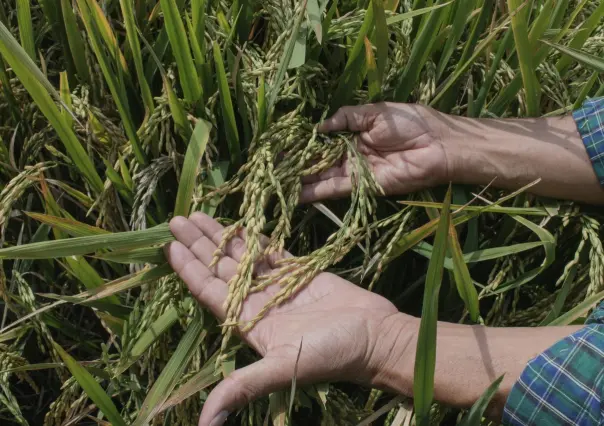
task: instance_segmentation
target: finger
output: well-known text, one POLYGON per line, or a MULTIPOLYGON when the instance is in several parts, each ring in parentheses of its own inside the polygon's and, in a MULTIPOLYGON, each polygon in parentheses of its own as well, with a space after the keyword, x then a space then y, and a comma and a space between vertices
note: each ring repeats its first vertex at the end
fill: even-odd
POLYGON ((228 294, 227 284, 222 280, 217 277, 183 244, 179 241, 175 241, 165 246, 164 250, 167 259, 172 268, 181 278, 185 283, 194 297, 203 305, 209 308, 213 314, 221 319, 225 319, 225 313, 223 308, 223 304, 228 294))
POLYGON ((308 203, 328 199, 342 198, 349 195, 352 190, 352 183, 350 177, 335 177, 330 179, 303 186, 300 197, 300 203, 308 203))
MULTIPOLYGON (((175 217, 170 223, 170 229, 177 240, 183 244, 208 268, 211 263, 217 246, 198 228, 194 222, 183 217, 175 217)), ((237 262, 228 256, 221 256, 218 261, 211 269, 216 276, 227 283, 237 271, 237 262)))
POLYGON ((310 184, 319 182, 327 180, 332 178, 343 177, 347 176, 347 168, 342 165, 334 167, 328 169, 323 172, 313 175, 303 177, 302 182, 304 184, 310 184))
POLYGON ((294 360, 285 363, 283 359, 276 360, 267 357, 244 368, 234 371, 221 382, 209 395, 203 407, 198 426, 222 426, 226 420, 227 415, 259 398, 291 386, 294 370, 294 360))
POLYGON ((342 131, 346 130, 356 132, 362 132, 369 131, 373 124, 375 118, 378 113, 377 108, 373 105, 363 105, 361 106, 346 106, 339 108, 335 114, 324 121, 319 125, 318 130, 325 133, 329 132, 342 131))
MULTIPOLYGON (((214 219, 204 213, 196 212, 190 216, 190 219, 204 235, 210 239, 212 243, 218 246, 222 243, 222 236, 225 228, 214 219)), ((241 237, 242 233, 238 233, 229 240, 224 250, 225 254, 230 257, 239 262, 245 253, 246 249, 245 241, 241 237)))

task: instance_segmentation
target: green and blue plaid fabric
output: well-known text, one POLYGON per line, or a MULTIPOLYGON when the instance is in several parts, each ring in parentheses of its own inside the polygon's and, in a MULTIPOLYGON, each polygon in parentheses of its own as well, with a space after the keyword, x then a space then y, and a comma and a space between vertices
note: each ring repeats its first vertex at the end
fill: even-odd
POLYGON ((518 381, 514 385, 504 408, 503 423, 507 425, 546 425, 550 426, 567 425, 604 425, 604 301, 599 306, 590 317, 585 327, 559 342, 529 362, 518 381))
POLYGON ((601 184, 604 185, 604 97, 600 97, 585 101, 580 108, 574 111, 573 114, 578 129, 593 165, 596 174, 601 184))

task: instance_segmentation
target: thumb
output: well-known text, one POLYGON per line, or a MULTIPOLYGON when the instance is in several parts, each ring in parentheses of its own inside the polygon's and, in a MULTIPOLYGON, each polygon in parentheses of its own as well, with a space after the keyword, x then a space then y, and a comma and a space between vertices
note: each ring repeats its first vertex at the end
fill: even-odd
POLYGON ((274 359, 267 357, 246 367, 234 371, 221 382, 209 395, 203 407, 198 426, 222 426, 229 414, 259 398, 288 387, 293 377, 295 364, 282 358, 274 359))

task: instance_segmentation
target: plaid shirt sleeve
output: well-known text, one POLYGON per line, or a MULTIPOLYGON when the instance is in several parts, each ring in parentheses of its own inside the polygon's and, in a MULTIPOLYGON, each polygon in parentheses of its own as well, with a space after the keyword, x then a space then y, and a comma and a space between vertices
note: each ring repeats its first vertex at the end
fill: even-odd
POLYGON ((592 163, 597 177, 602 185, 604 185, 604 97, 600 97, 585 101, 580 108, 574 111, 573 114, 577 127, 592 163))
POLYGON ((518 381, 513 386, 504 408, 503 424, 520 426, 533 425, 546 425, 550 426, 565 425, 604 425, 604 303, 603 301, 590 317, 585 327, 562 340, 529 362, 518 381))

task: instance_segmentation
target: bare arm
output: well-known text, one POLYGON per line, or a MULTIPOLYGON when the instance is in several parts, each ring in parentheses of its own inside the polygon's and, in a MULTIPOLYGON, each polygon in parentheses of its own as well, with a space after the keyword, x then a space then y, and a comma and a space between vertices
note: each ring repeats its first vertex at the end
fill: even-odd
POLYGON ((598 181, 572 116, 532 119, 470 119, 458 117, 444 116, 447 127, 443 144, 447 147, 448 159, 451 177, 454 182, 474 184, 486 184, 496 177, 496 186, 509 189, 515 189, 541 178, 541 182, 531 190, 539 195, 555 198, 597 204, 604 204, 604 191, 598 181))
MULTIPOLYGON (((435 400, 454 407, 467 408, 477 401, 486 388, 500 376, 506 374, 497 394, 491 404, 489 415, 500 421, 507 397, 513 386, 530 360, 550 347, 557 342, 578 330, 578 326, 531 328, 496 328, 480 326, 471 326, 442 322, 438 322, 435 379, 435 400)), ((414 324, 404 313, 392 317, 384 332, 390 337, 383 339, 392 346, 383 348, 391 354, 377 375, 375 385, 406 395, 412 395, 415 355, 419 323, 419 318, 414 324)))
MULTIPOLYGON (((493 186, 513 190, 540 179, 540 183, 530 190, 538 195, 595 204, 604 204, 604 190, 599 183, 572 116, 531 119, 474 119, 448 115, 418 104, 381 103, 377 104, 342 108, 322 124, 321 131, 353 131, 359 134, 359 150, 365 155, 379 182, 387 194, 399 194, 411 192, 438 184, 457 183, 485 185, 496 178, 493 186)), ((308 180, 302 191, 302 200, 306 202, 345 196, 350 193, 350 165, 345 160, 332 169, 308 180)))

